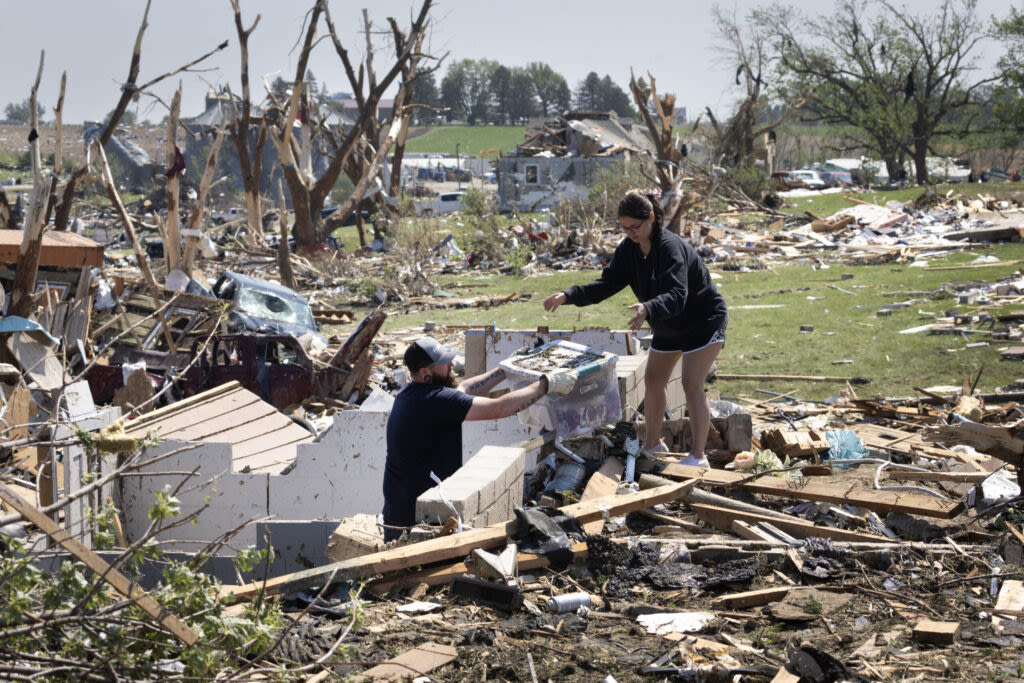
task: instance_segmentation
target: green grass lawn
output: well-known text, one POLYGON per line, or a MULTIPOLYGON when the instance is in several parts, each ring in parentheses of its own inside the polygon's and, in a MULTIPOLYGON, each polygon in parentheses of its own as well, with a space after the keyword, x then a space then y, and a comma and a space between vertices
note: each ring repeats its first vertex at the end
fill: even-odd
MULTIPOLYGON (((505 153, 512 151, 518 143, 523 141, 525 128, 519 126, 443 126, 431 127, 427 131, 412 138, 407 143, 405 152, 416 153, 433 153, 456 154, 456 143, 459 143, 459 154, 475 156, 486 150, 501 149, 505 153)), ((484 156, 489 159, 496 159, 497 153, 493 152, 484 156)))
MULTIPOLYGON (((978 313, 979 306, 958 306, 952 294, 924 295, 952 282, 987 283, 1012 274, 1021 266, 1010 264, 963 270, 931 270, 899 264, 849 266, 837 263, 824 270, 799 262, 765 270, 742 273, 725 271, 717 282, 731 309, 727 345, 719 359, 719 372, 733 374, 870 377, 870 384, 855 387, 859 397, 913 396, 915 386, 960 385, 964 378, 982 372, 978 390, 989 392, 1024 375, 1018 362, 1001 360, 999 351, 1011 344, 996 341, 979 348, 967 348, 967 343, 990 340, 985 334, 958 335, 900 334, 901 330, 934 321, 928 313, 941 314, 956 308, 961 314, 978 313), (886 317, 875 316, 879 307, 900 302, 909 304, 886 317), (813 325, 813 333, 800 333, 800 325, 813 325), (848 364, 832 364, 840 360, 854 361, 848 364), (843 273, 854 275, 843 281, 843 273)), ((547 295, 598 276, 596 271, 546 272, 526 279, 473 273, 439 278, 437 284, 460 297, 522 293, 531 299, 490 309, 473 308, 408 312, 394 310, 385 325, 389 329, 420 327, 426 320, 452 325, 494 325, 506 329, 533 329, 543 325, 555 330, 600 326, 623 330, 629 317, 625 306, 634 301, 628 289, 599 305, 585 307, 563 306, 551 315, 543 311, 542 302, 547 295)), ((760 388, 821 401, 843 389, 842 383, 765 381, 719 381, 715 387, 723 396, 762 396, 753 390, 760 388)), ((981 254, 995 254, 1003 263, 1024 258, 1024 244, 1001 244, 935 259, 933 267, 968 264, 981 254)), ((995 316, 1003 308, 987 308, 995 316)))
MULTIPOLYGON (((900 190, 886 191, 862 191, 793 198, 788 198, 786 207, 779 210, 785 213, 801 215, 805 212, 810 212, 821 218, 826 218, 839 211, 853 205, 843 197, 848 196, 861 201, 882 205, 889 201, 911 202, 927 190, 920 188, 909 188, 900 190)), ((981 195, 991 196, 997 199, 1024 201, 1024 183, 957 183, 934 185, 933 190, 940 195, 946 195, 949 191, 971 198, 981 195)))

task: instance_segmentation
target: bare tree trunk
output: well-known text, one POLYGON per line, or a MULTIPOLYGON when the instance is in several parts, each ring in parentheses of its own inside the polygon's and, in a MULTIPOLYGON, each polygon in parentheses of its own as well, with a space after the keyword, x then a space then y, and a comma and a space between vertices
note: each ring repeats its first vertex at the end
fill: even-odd
POLYGON ((25 223, 25 227, 16 268, 8 314, 17 316, 26 317, 32 312, 32 298, 35 288, 45 215, 45 205, 53 180, 47 183, 42 172, 38 134, 37 93, 43 68, 45 52, 41 51, 38 70, 30 96, 30 121, 31 131, 29 136, 33 177, 33 192, 25 223))
MULTIPOLYGON (((418 43, 418 36, 425 30, 427 17, 432 1, 425 0, 411 28, 409 40, 397 45, 395 63, 387 73, 365 97, 359 86, 356 95, 361 102, 359 118, 348 132, 327 169, 315 182, 308 183, 296 169, 290 122, 294 120, 299 94, 306 71, 308 56, 316 35, 316 24, 321 13, 325 15, 335 48, 343 62, 351 82, 362 84, 363 80, 355 75, 355 71, 334 29, 326 3, 321 0, 313 8, 292 88, 293 93, 284 116, 277 121, 275 133, 271 136, 277 151, 292 200, 295 217, 294 235, 298 244, 309 244, 321 241, 334 229, 342 224, 359 204, 368 187, 369 178, 360 178, 353 196, 324 223, 319 214, 341 171, 350 160, 351 155, 366 128, 368 120, 383 95, 397 77, 418 43)), ((371 139, 370 143, 374 162, 368 168, 371 177, 379 171, 380 163, 375 160, 387 153, 387 148, 381 153, 378 139, 371 139)), ((388 135, 388 148, 393 142, 396 136, 388 135)))
POLYGON ((107 159, 102 145, 97 138, 93 141, 98 151, 98 156, 102 165, 101 180, 110 200, 124 225, 126 233, 130 240, 141 272, 150 290, 162 328, 164 337, 169 349, 172 353, 177 351, 166 317, 161 309, 162 304, 157 293, 162 289, 157 283, 150 268, 148 260, 135 231, 133 222, 125 207, 115 186, 107 159))
MULTIPOLYGON (((422 75, 418 68, 420 59, 419 57, 422 46, 423 34, 420 34, 407 68, 403 74, 403 81, 408 84, 405 90, 405 96, 402 102, 395 101, 395 109, 396 113, 401 107, 402 115, 401 127, 396 139, 394 151, 392 155, 392 164, 390 181, 387 187, 390 195, 396 197, 401 197, 401 173, 407 136, 413 110, 412 106, 413 86, 416 79, 422 75)), ((386 213, 390 210, 387 202, 382 202, 382 207, 386 213)), ((392 212, 397 214, 397 208, 393 208, 392 212)))
POLYGON ((287 209, 282 182, 278 179, 278 190, 279 208, 278 212, 279 220, 280 243, 278 248, 277 257, 282 284, 290 288, 297 289, 290 261, 290 257, 289 238, 287 226, 287 209))
POLYGON ((180 175, 184 172, 183 163, 179 164, 181 152, 176 143, 176 135, 180 111, 181 95, 181 82, 173 95, 168 120, 166 138, 167 187, 166 196, 167 202, 166 237, 164 244, 164 257, 168 274, 173 270, 180 269, 182 253, 181 246, 179 211, 180 191, 180 175))
MULTIPOLYGON (((205 201, 210 188, 217 162, 219 151, 224 138, 224 129, 218 129, 216 136, 212 145, 201 177, 196 199, 188 223, 188 230, 192 233, 199 232, 203 217, 206 212, 205 201)), ((187 239, 183 268, 186 274, 191 276, 194 265, 194 254, 199 238, 191 233, 187 239)))
POLYGON ((655 170, 661 193, 661 199, 666 229, 679 235, 686 208, 682 207, 682 185, 684 178, 680 165, 682 161, 681 140, 673 133, 672 119, 676 98, 671 92, 659 100, 655 87, 655 78, 649 74, 650 83, 648 87, 642 78, 638 81, 631 73, 630 89, 635 102, 656 149, 655 170), (657 123, 651 114, 648 99, 652 101, 658 120, 657 123))
POLYGON ((263 237, 262 212, 260 189, 260 180, 262 172, 262 153, 267 137, 267 130, 265 121, 261 119, 255 146, 250 157, 251 97, 248 54, 248 38, 259 22, 261 15, 258 14, 250 27, 246 30, 242 23, 239 0, 231 0, 240 48, 242 93, 241 112, 235 112, 235 117, 230 130, 239 160, 246 203, 249 233, 261 241, 263 237))
MULTIPOLYGON (((54 109, 55 117, 55 140, 54 163, 53 172, 59 177, 63 172, 62 145, 63 139, 62 116, 62 112, 66 86, 66 71, 62 73, 58 101, 54 109)), ((56 183, 51 183, 51 187, 46 210, 46 217, 44 224, 48 223, 55 207, 58 193, 56 183)))

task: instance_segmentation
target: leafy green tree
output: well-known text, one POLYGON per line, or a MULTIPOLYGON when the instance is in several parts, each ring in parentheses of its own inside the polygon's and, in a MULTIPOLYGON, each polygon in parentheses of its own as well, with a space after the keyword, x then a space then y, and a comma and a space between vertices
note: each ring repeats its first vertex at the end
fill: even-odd
POLYGON ((441 97, 443 105, 449 108, 448 120, 456 117, 465 118, 468 123, 473 124, 485 120, 490 110, 491 88, 491 76, 499 65, 496 61, 483 59, 479 60, 463 59, 450 65, 448 71, 442 80, 441 97))
POLYGON ((527 70, 522 67, 513 67, 511 71, 510 86, 511 93, 508 102, 508 113, 512 122, 519 122, 534 115, 538 105, 533 93, 533 81, 527 70))
POLYGON ((503 65, 499 65, 494 71, 491 76, 491 91, 495 107, 495 112, 500 119, 500 123, 507 123, 509 118, 509 101, 512 96, 512 74, 511 70, 503 65))
POLYGON ((606 74, 601 81, 599 92, 600 96, 599 102, 601 110, 614 110, 620 117, 631 118, 635 113, 629 95, 624 91, 606 74))
POLYGON ((569 108, 571 97, 571 93, 565 78, 556 72, 547 63, 533 62, 526 66, 527 72, 530 76, 535 94, 540 103, 541 115, 547 116, 551 113, 561 113, 569 108))
POLYGON ((423 106, 416 108, 413 115, 418 122, 427 125, 434 123, 437 118, 437 113, 431 109, 440 106, 440 98, 435 77, 432 72, 418 74, 413 84, 412 102, 423 106))
POLYGON ((588 74, 584 80, 579 82, 576 93, 575 104, 576 109, 582 111, 596 111, 600 109, 600 102, 601 80, 597 73, 592 71, 588 74))
POLYGON ((575 106, 580 111, 604 111, 613 110, 621 117, 631 118, 635 113, 630 96, 624 91, 607 75, 602 78, 595 72, 590 72, 585 79, 578 84, 576 93, 575 106))
POLYGON ((996 147, 1004 149, 1015 149, 1021 147, 1024 142, 1024 60, 1024 13, 1013 6, 1005 19, 995 21, 993 34, 1002 44, 1002 55, 998 63, 1000 79, 995 85, 988 100, 991 104, 991 134, 995 137, 992 141, 996 147))
POLYGON ((808 95, 807 109, 821 122, 852 126, 857 132, 853 142, 873 149, 885 162, 892 178, 904 177, 904 159, 913 158, 918 183, 928 182, 926 160, 937 138, 962 138, 972 133, 978 109, 980 89, 994 79, 972 79, 984 31, 976 16, 977 0, 943 0, 927 15, 914 15, 886 0, 841 0, 832 12, 818 17, 806 17, 792 7, 774 6, 753 11, 749 21, 770 31, 778 57, 777 92, 790 101, 798 94, 808 95))
MULTIPOLYGON (((30 117, 31 109, 30 99, 26 98, 21 103, 10 103, 5 106, 5 118, 13 122, 26 124, 30 122, 31 116, 30 117)), ((43 106, 37 102, 37 113, 40 118, 43 116, 45 110, 43 106)))

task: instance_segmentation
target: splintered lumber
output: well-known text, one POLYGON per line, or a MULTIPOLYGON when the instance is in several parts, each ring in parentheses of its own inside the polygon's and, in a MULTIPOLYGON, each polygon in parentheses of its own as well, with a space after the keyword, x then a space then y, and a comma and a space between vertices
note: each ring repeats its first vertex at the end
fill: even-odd
POLYGON ((781 458, 789 457, 793 458, 811 456, 829 450, 830 446, 829 442, 814 431, 784 431, 780 429, 764 429, 761 436, 761 443, 763 447, 773 451, 781 458))
POLYGON ((920 642, 939 645, 949 645, 954 643, 958 632, 960 628, 960 622, 940 622, 922 619, 913 628, 913 636, 920 642))
POLYGON ((964 421, 956 424, 925 427, 922 431, 922 439, 945 446, 951 446, 960 444, 972 446, 979 451, 1020 468, 1024 467, 1024 440, 1007 428, 992 426, 970 421, 964 421))
POLYGON ((772 545, 783 546, 787 544, 767 531, 766 531, 743 520, 737 519, 733 519, 730 525, 730 530, 737 535, 748 540, 758 540, 766 542, 772 545))
POLYGON ((1019 614, 1024 608, 1024 583, 1020 580, 1005 580, 1002 585, 998 594, 994 610, 998 614, 992 615, 991 622, 996 633, 1001 633, 1004 629, 1004 624, 1014 619, 1000 616, 998 613, 1008 614, 1013 613, 1019 614))
POLYGON ((821 219, 812 220, 811 229, 817 233, 825 233, 837 231, 843 229, 854 221, 854 215, 847 215, 832 221, 821 219))
POLYGON ((792 586, 783 586, 723 595, 713 599, 711 605, 713 609, 741 609, 761 606, 782 600, 792 591, 799 589, 792 586))
POLYGON ((431 642, 427 642, 418 646, 355 676, 355 680, 404 680, 425 677, 431 671, 452 661, 457 658, 458 653, 455 647, 431 642))
POLYGON ((715 379, 722 380, 761 381, 795 381, 818 382, 841 382, 839 383, 851 382, 857 384, 861 384, 869 382, 866 378, 854 377, 819 376, 783 375, 764 375, 742 374, 716 374, 715 379))
POLYGON ((889 469, 884 472, 890 479, 897 480, 932 481, 966 483, 978 483, 989 477, 991 473, 974 471, 966 472, 955 471, 927 472, 889 469))
MULTIPOLYGON (((272 595, 341 582, 466 556, 473 548, 487 549, 501 544, 514 529, 515 522, 502 522, 490 526, 427 540, 419 543, 383 551, 242 586, 224 586, 221 591, 241 599, 252 597, 262 591, 272 595)), ((619 515, 659 504, 677 500, 695 485, 691 480, 672 485, 618 496, 614 495, 562 507, 562 513, 573 515, 581 525, 601 518, 605 515, 619 515)))
MULTIPOLYGON (((602 465, 600 469, 591 476, 580 498, 580 503, 615 494, 625 466, 618 458, 610 457, 602 465)), ((589 535, 595 535, 600 534, 604 526, 604 519, 602 518, 583 525, 584 532, 589 535)))
POLYGON ((86 547, 35 507, 27 504, 13 491, 6 485, 0 483, 0 499, 36 526, 123 595, 139 606, 181 641, 189 646, 199 641, 199 635, 176 616, 169 612, 152 598, 149 594, 86 547))
MULTIPOLYGON (((751 525, 767 522, 788 534, 797 538, 808 538, 812 537, 829 538, 838 541, 883 543, 890 541, 885 537, 867 533, 852 531, 817 525, 797 518, 785 519, 710 505, 689 503, 689 505, 702 520, 716 528, 733 531, 741 535, 733 526, 733 522, 741 521, 751 525)), ((753 540, 758 540, 751 534, 743 537, 753 540)))
POLYGON ((744 474, 723 470, 703 468, 671 463, 660 473, 666 478, 678 480, 697 480, 698 484, 714 486, 736 485, 745 490, 755 493, 792 499, 854 505, 878 512, 893 511, 947 519, 955 516, 963 510, 964 503, 912 492, 875 490, 848 484, 831 483, 822 477, 794 479, 773 477, 769 475, 738 483, 748 477, 744 474))
MULTIPOLYGON (((401 576, 397 578, 377 581, 368 587, 375 593, 382 595, 397 589, 413 587, 423 583, 429 586, 446 585, 456 576, 471 573, 471 570, 463 561, 443 567, 426 569, 401 576)), ((516 559, 517 571, 544 568, 549 565, 549 559, 542 555, 519 553, 516 559)), ((574 559, 585 559, 587 555, 587 546, 586 542, 574 543, 571 548, 574 559)))

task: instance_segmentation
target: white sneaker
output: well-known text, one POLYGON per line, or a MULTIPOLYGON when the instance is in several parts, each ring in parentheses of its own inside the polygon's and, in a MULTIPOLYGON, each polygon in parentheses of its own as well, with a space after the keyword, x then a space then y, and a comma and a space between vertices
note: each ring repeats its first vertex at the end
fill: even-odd
POLYGON ((686 457, 678 461, 678 464, 697 467, 710 468, 709 462, 706 456, 702 456, 698 458, 691 454, 686 457))
POLYGON ((640 454, 644 455, 649 456, 655 453, 663 453, 670 452, 668 446, 662 439, 658 444, 653 447, 649 449, 645 448, 640 450, 640 454))

